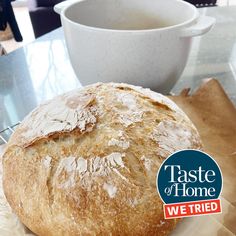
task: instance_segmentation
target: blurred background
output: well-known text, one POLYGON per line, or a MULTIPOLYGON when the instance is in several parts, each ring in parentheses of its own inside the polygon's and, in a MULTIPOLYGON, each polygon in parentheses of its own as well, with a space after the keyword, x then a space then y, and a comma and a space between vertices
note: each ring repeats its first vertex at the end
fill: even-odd
MULTIPOLYGON (((4 49, 8 53, 28 43, 33 41, 35 38, 40 36, 47 32, 48 32, 60 26, 60 21, 59 16, 53 13, 53 5, 63 0, 16 0, 11 2, 15 17, 21 34, 23 38, 23 41, 17 43, 12 34, 10 27, 3 31, 0 31, 0 42, 4 49)), ((216 0, 216 6, 236 5, 236 0, 216 0)), ((189 2, 195 3, 200 1, 196 0, 189 0, 189 2)))

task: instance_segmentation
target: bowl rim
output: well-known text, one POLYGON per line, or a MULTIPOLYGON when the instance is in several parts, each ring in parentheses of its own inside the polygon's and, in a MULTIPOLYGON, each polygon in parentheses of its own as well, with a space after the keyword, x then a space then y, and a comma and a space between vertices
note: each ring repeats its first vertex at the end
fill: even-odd
POLYGON ((89 31, 107 32, 118 33, 139 33, 156 32, 160 32, 174 30, 181 28, 183 28, 186 26, 190 26, 194 23, 196 22, 200 15, 196 7, 193 5, 185 1, 181 0, 170 0, 173 1, 178 2, 184 5, 193 11, 192 17, 185 21, 181 23, 165 27, 159 28, 145 29, 131 30, 113 29, 98 27, 87 25, 73 21, 66 16, 66 13, 68 10, 81 2, 88 1, 86 0, 76 0, 78 1, 74 1, 63 8, 60 14, 62 20, 62 24, 63 26, 63 21, 68 22, 74 26, 78 26, 83 29, 89 31))

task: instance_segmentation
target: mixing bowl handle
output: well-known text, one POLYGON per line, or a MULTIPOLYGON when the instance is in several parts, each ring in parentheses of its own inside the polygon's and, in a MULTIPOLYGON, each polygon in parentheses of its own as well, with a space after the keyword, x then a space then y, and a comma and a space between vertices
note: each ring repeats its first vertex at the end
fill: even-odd
POLYGON ((181 33, 181 37, 191 37, 198 36, 202 35, 206 33, 212 28, 215 23, 215 18, 207 16, 200 16, 197 22, 193 25, 189 27, 182 30, 181 33))
POLYGON ((68 1, 64 1, 59 3, 54 6, 54 11, 59 14, 61 14, 61 11, 66 7, 69 5, 73 4, 74 2, 78 2, 78 0, 66 0, 68 1))

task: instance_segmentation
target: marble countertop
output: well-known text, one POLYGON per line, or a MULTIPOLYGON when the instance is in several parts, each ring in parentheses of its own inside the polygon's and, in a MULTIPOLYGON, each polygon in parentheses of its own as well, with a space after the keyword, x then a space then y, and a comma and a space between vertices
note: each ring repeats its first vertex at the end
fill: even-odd
MULTIPOLYGON (((69 61, 66 48, 62 29, 60 28, 38 39, 32 43, 9 54, 9 55, 0 57, 0 130, 7 126, 14 124, 21 120, 33 109, 40 103, 57 95, 81 86, 73 71, 69 61)), ((214 77, 218 79, 231 99, 236 105, 236 5, 229 7, 213 7, 200 9, 201 14, 213 16, 216 18, 217 22, 213 30, 205 36, 195 38, 190 55, 188 63, 184 72, 172 91, 174 93, 179 93, 182 89, 187 87, 194 88, 198 87, 203 78, 214 77)))

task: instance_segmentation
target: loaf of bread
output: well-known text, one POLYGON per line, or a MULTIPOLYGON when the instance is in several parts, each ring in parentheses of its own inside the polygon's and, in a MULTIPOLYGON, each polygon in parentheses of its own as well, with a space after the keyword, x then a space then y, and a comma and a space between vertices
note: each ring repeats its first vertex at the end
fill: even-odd
POLYGON ((163 213, 163 204, 156 190, 156 175, 159 168, 164 159, 174 152, 181 149, 198 149, 202 147, 198 132, 187 116, 168 98, 152 91, 131 85, 110 83, 106 84, 99 83, 61 95, 39 106, 25 118, 11 138, 3 157, 3 184, 6 197, 11 207, 25 225, 36 234, 42 236, 129 235, 166 235, 174 229, 177 219, 165 220, 163 213))

